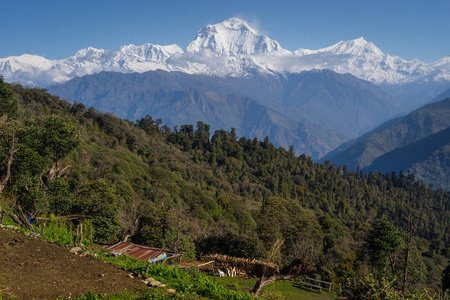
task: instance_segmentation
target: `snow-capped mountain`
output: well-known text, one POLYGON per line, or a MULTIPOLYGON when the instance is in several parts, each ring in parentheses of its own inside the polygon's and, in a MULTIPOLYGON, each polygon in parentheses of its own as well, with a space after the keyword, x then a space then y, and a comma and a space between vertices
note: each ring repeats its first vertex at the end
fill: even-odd
POLYGON ((294 52, 283 49, 278 42, 260 34, 246 22, 237 18, 231 18, 221 23, 207 26, 199 31, 195 40, 190 43, 185 52, 177 45, 164 46, 147 44, 141 46, 129 45, 110 50, 90 48, 80 50, 73 56, 66 59, 52 61, 36 55, 24 55, 0 59, 0 73, 8 81, 12 81, 27 85, 47 86, 63 82, 75 77, 104 71, 133 72, 142 72, 160 69, 168 71, 179 71, 191 74, 243 77, 258 75, 282 74, 286 72, 295 73, 315 69, 330 69, 340 73, 348 73, 377 84, 399 84, 415 82, 446 81, 450 80, 450 55, 428 64, 416 59, 408 61, 396 56, 385 54, 372 43, 360 38, 348 41, 342 41, 329 47, 317 50, 299 49, 294 52))
POLYGON ((98 49, 91 47, 80 50, 73 56, 62 60, 48 60, 42 57, 34 55, 25 55, 0 59, 0 72, 7 81, 12 81, 27 85, 36 86, 48 86, 57 83, 65 82, 73 78, 96 73, 103 71, 134 72, 142 72, 159 69, 168 70, 166 61, 171 57, 184 51, 177 45, 162 46, 149 44, 145 44, 141 46, 130 45, 121 47, 111 50, 98 49))
POLYGON ((207 26, 199 31, 196 39, 188 45, 187 52, 194 53, 203 51, 207 49, 220 56, 226 55, 227 56, 237 57, 243 55, 250 55, 267 52, 277 52, 282 55, 288 55, 292 53, 282 48, 278 42, 271 39, 266 36, 260 35, 244 21, 237 18, 231 18, 221 23, 207 26))
POLYGON ((356 39, 348 41, 342 41, 332 46, 316 50, 300 49, 294 52, 295 55, 312 60, 322 60, 322 65, 318 65, 319 68, 328 68, 340 73, 350 73, 360 78, 376 83, 405 83, 420 80, 431 74, 434 69, 442 75, 442 79, 450 80, 449 74, 450 68, 442 68, 430 66, 419 60, 415 59, 408 61, 396 56, 385 54, 371 42, 368 42, 362 37, 356 39))

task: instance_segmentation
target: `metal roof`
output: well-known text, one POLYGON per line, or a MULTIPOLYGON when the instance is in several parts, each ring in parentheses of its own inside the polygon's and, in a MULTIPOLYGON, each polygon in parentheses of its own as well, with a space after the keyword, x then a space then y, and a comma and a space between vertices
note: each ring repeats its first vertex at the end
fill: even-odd
POLYGON ((120 242, 113 245, 103 245, 102 247, 108 250, 110 250, 114 253, 119 255, 126 254, 134 258, 144 261, 148 261, 155 262, 159 260, 165 259, 169 256, 172 256, 180 253, 164 249, 157 248, 141 245, 135 244, 128 242, 120 242))

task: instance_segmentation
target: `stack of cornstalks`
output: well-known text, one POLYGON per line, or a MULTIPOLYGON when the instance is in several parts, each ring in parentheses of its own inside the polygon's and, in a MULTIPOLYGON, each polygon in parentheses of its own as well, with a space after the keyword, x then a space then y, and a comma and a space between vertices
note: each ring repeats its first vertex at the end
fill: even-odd
POLYGON ((263 273, 270 273, 279 271, 278 265, 253 259, 240 258, 217 254, 208 254, 201 257, 201 261, 214 261, 214 268, 219 269, 223 271, 230 277, 256 278, 261 277, 263 273))

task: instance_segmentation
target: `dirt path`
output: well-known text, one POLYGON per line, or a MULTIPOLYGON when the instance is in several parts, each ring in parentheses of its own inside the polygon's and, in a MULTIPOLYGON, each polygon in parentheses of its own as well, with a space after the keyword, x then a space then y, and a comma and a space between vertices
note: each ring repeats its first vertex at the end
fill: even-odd
POLYGON ((38 238, 27 237, 21 232, 0 228, 0 295, 15 297, 19 299, 54 299, 60 297, 75 297, 85 295, 89 290, 97 294, 113 293, 122 291, 147 288, 140 280, 127 277, 129 273, 112 265, 104 263, 94 257, 82 257, 68 252, 69 249, 63 246, 52 244, 38 238))

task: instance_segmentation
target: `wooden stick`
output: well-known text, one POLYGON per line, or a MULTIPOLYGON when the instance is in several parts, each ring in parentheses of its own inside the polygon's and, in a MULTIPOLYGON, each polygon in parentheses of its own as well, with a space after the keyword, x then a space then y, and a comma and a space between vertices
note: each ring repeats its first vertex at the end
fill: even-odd
POLYGON ((214 261, 209 261, 209 262, 198 265, 195 267, 199 267, 212 263, 216 262, 213 260, 214 261))
POLYGON ((0 224, 3 224, 4 219, 4 215, 1 205, 0 207, 0 224))

